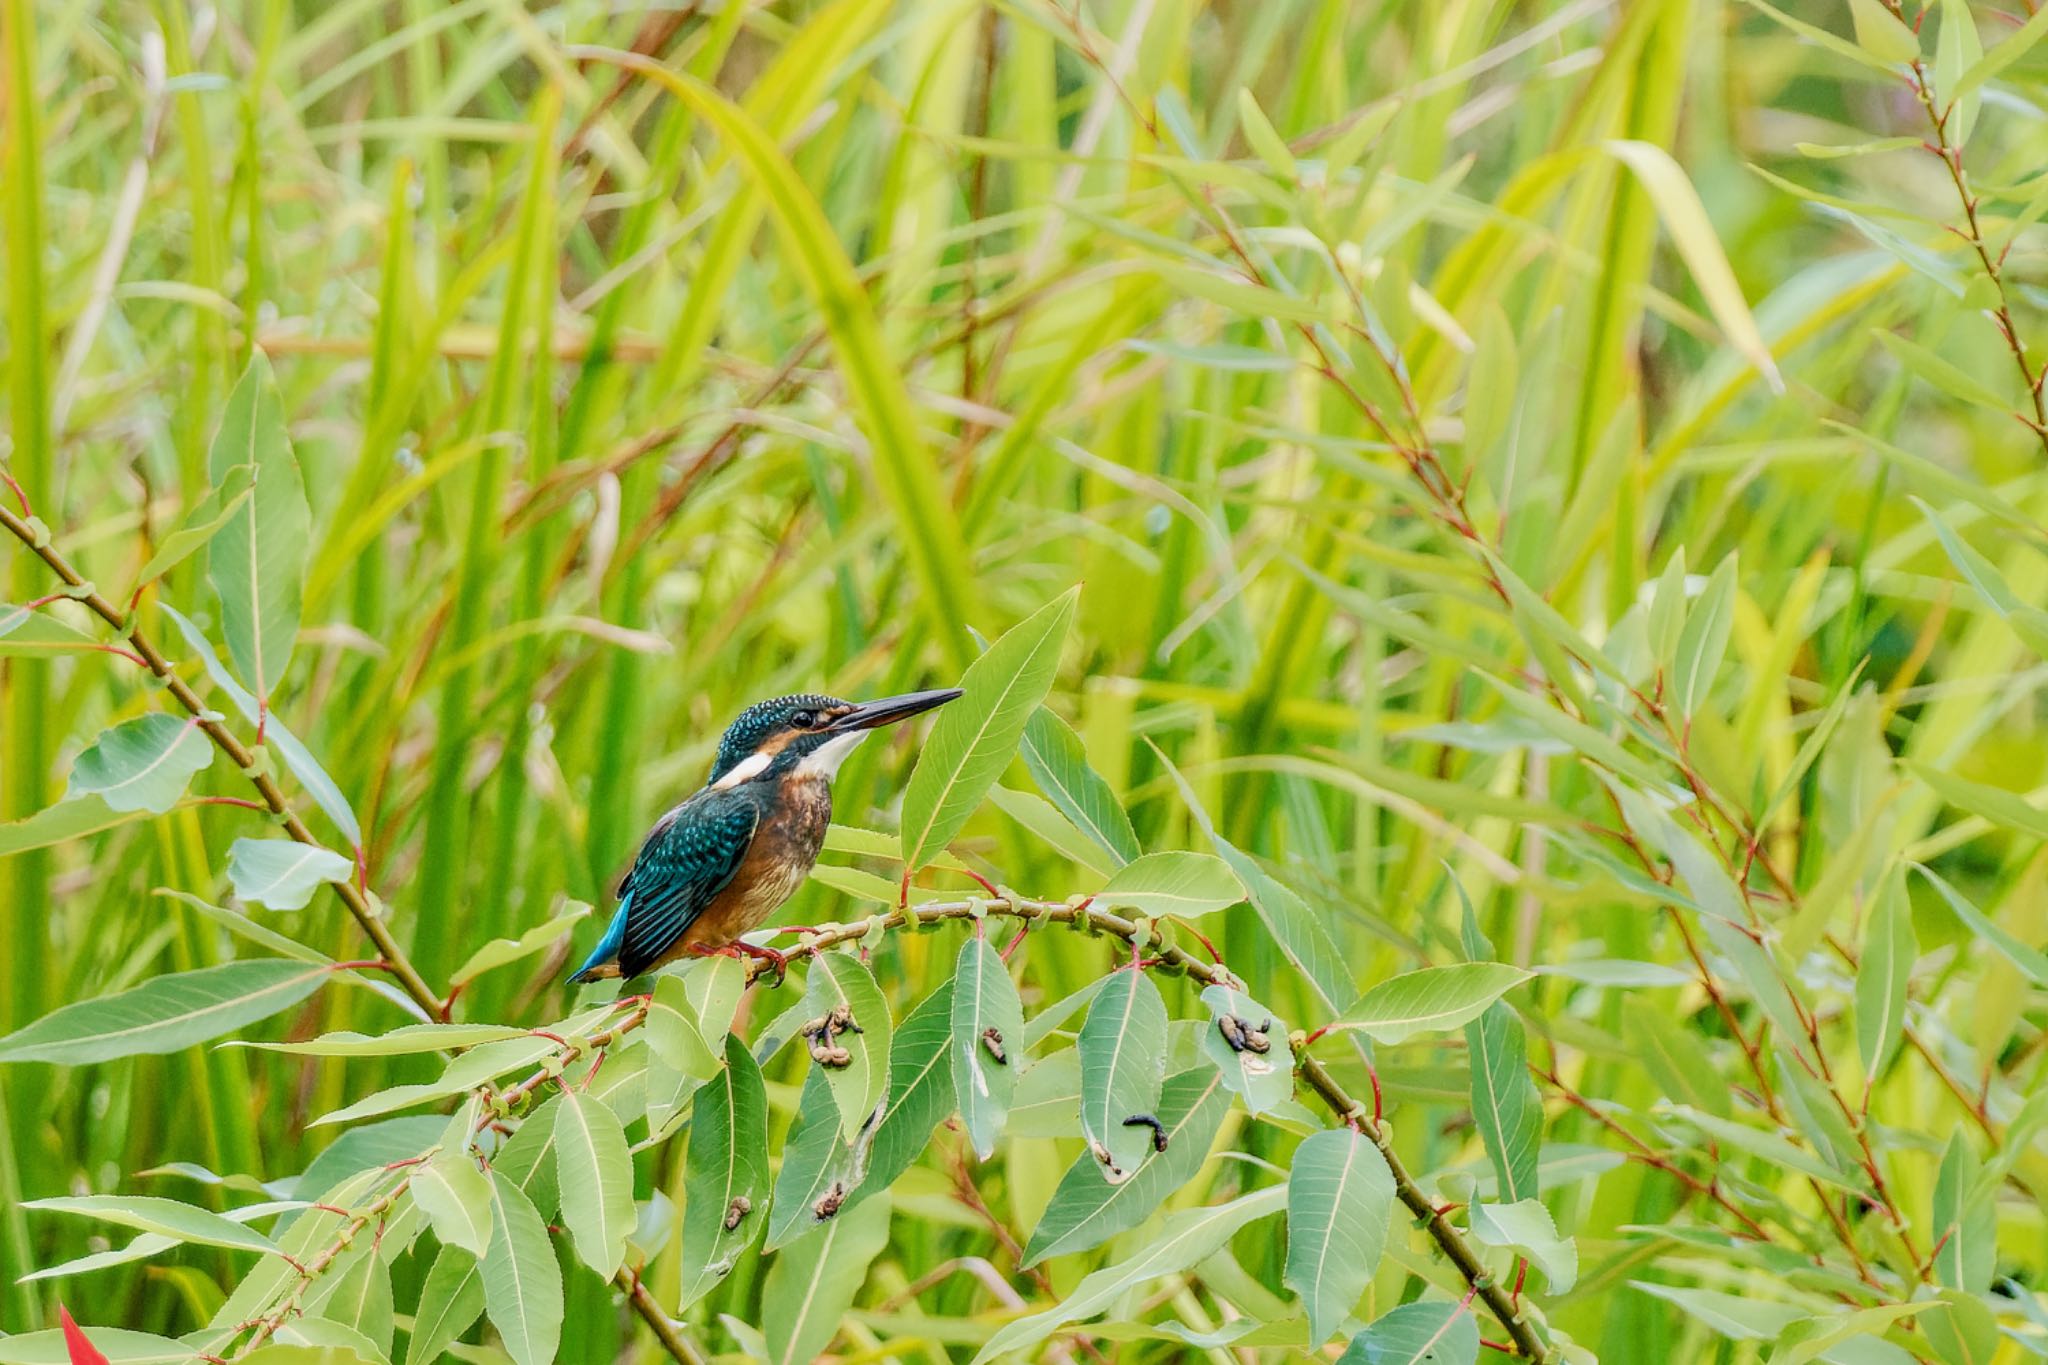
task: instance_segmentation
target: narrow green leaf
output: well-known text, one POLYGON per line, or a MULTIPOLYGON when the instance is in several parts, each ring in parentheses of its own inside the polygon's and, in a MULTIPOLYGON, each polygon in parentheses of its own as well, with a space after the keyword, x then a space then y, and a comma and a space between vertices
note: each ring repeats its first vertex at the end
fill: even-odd
POLYGON ((1438 1299, 1399 1305, 1357 1334, 1339 1359, 1338 1365, 1471 1365, 1478 1360, 1480 1338, 1475 1317, 1463 1305, 1438 1299))
POLYGON ((185 515, 177 529, 160 541, 157 549, 136 576, 137 588, 153 582, 210 542, 220 530, 244 511, 246 505, 253 499, 256 465, 247 463, 231 467, 185 515))
POLYGON ((601 1276, 610 1278, 624 1262, 627 1243, 637 1218, 633 1196, 633 1168, 630 1150, 620 1121, 608 1106, 571 1088, 564 1092, 556 1117, 555 1144, 562 1213, 582 1261, 601 1276))
POLYGON ((1919 55, 1918 36, 1878 0, 1849 0, 1855 40, 1861 48, 1884 63, 1891 64, 1910 62, 1919 55))
POLYGON ((835 1100, 822 1072, 815 1067, 806 1075, 793 1125, 783 1145, 767 1217, 764 1251, 773 1252, 841 1214, 863 1184, 856 1146, 842 1139, 835 1100))
POLYGON ((742 1040, 729 1036, 725 1042, 725 1068, 695 1093, 686 1163, 682 1253, 684 1265, 690 1269, 677 1310, 689 1306, 723 1279, 764 1226, 770 1190, 767 1151, 767 1100, 760 1068, 742 1040))
POLYGON ((1725 1119, 1731 1114, 1728 1086, 1718 1076, 1711 1058, 1695 1032, 1670 1017, 1669 1013, 1636 996, 1623 1000, 1624 1037, 1632 1042, 1637 1057, 1667 1097, 1725 1119))
POLYGON ((273 748, 352 847, 361 844, 361 828, 350 805, 335 782, 309 750, 274 714, 262 714, 255 698, 234 679, 197 626, 168 603, 158 608, 174 622, 188 647, 201 659, 211 680, 231 699, 247 722, 264 724, 267 746, 273 748))
POLYGON ((494 1226, 491 1181, 464 1150, 445 1149, 415 1170, 411 1185, 413 1196, 443 1245, 459 1247, 479 1257, 488 1255, 494 1226))
POLYGON ((948 981, 915 1007, 896 1029, 891 1045, 889 1090, 882 1120, 869 1147, 866 1176, 858 1193, 885 1190, 914 1163, 955 1106, 951 1059, 953 981, 948 981))
POLYGON ((63 801, 24 819, 0 824, 0 857, 50 846, 95 833, 141 818, 145 811, 113 812, 97 795, 63 801))
POLYGON ((1395 1197, 1394 1177, 1374 1141, 1349 1126, 1312 1133, 1297 1147, 1287 1179, 1288 1236, 1284 1283, 1301 1296, 1308 1320, 1310 1346, 1321 1346, 1350 1312, 1377 1269, 1384 1248, 1395 1197))
POLYGON ((532 1036, 531 1030, 509 1025, 487 1024, 426 1024, 404 1025, 380 1035, 367 1035, 344 1030, 297 1042, 250 1042, 234 1039, 227 1046, 244 1046, 299 1055, 331 1057, 371 1057, 407 1055, 467 1048, 491 1042, 532 1036))
POLYGON ((1419 1033, 1456 1029, 1478 1016, 1507 991, 1531 978, 1533 973, 1498 962, 1473 962, 1416 970, 1386 980, 1373 987, 1337 1022, 1336 1027, 1360 1029, 1384 1044, 1395 1044, 1419 1033))
POLYGON ((1665 227, 1714 318, 1729 342, 1765 379, 1774 391, 1783 392, 1783 384, 1770 350, 1753 317, 1703 203, 1686 172, 1668 152, 1651 142, 1620 140, 1607 143, 1608 150, 1630 168, 1653 203, 1665 227))
MULTIPOLYGON (((1215 1070, 1204 1067, 1181 1072, 1165 1081, 1157 1115, 1168 1140, 1166 1149, 1145 1162, 1129 1180, 1114 1184, 1105 1182, 1097 1159, 1085 1151, 1072 1162, 1039 1219, 1024 1250, 1026 1268, 1050 1258, 1091 1249, 1143 1223, 1202 1168, 1229 1106, 1229 1093, 1215 1070)), ((1078 1085, 1064 1107, 1060 1131, 1070 1135, 1078 1085)), ((1032 1075, 1050 1064, 1041 1062, 1032 1075)))
POLYGON ((1870 921, 1856 983, 1856 1019, 1858 1043, 1866 1079, 1873 1084, 1891 1060, 1902 1038, 1910 973, 1919 952, 1902 871, 1886 876, 1870 921))
MULTIPOLYGON (((95 1326, 85 1329, 94 1347, 106 1356, 111 1365, 189 1365, 194 1358, 193 1347, 189 1343, 134 1330, 95 1326)), ((55 1328, 0 1337, 0 1365, 74 1365, 62 1330, 55 1328)))
POLYGON ((1249 88, 1241 88, 1238 93, 1239 123, 1248 144, 1279 180, 1291 183, 1297 178, 1298 168, 1290 149, 1274 128, 1249 88))
POLYGON ((488 971, 505 966, 546 950, 572 931, 579 922, 590 914, 592 907, 587 903, 573 900, 564 912, 514 938, 497 938, 478 949, 449 978, 451 986, 462 986, 488 971))
POLYGON ((830 1040, 850 1055, 845 1065, 827 1066, 821 1063, 840 1111, 842 1135, 849 1139, 867 1122, 886 1092, 892 1026, 888 1006, 868 968, 853 953, 829 951, 814 958, 807 985, 806 1006, 814 1020, 824 1018, 840 1008, 848 1012, 853 1025, 830 1040))
POLYGON ((806 1365, 820 1357, 837 1333, 874 1260, 888 1243, 891 1208, 888 1198, 874 1198, 831 1219, 826 1225, 783 1250, 770 1268, 764 1290, 764 1302, 773 1306, 764 1323, 772 1365, 806 1365))
POLYGON ((1292 1097, 1294 1060, 1287 1022, 1257 1001, 1229 987, 1214 984, 1203 989, 1201 1000, 1210 1009, 1212 1024, 1202 1032, 1202 1050, 1218 1070, 1225 1088, 1243 1097, 1247 1110, 1256 1116, 1276 1110, 1292 1097))
POLYGON ((1116 1183, 1126 1179, 1152 1154, 1154 1135, 1147 1127, 1124 1122, 1138 1115, 1156 1115, 1163 1087, 1168 1018, 1158 990, 1142 971, 1126 967, 1111 973, 1091 1004, 1077 1043, 1081 1061, 1081 1131, 1105 1179, 1116 1183))
POLYGON ((1705 701, 1724 658, 1733 622, 1736 581, 1736 558, 1731 554, 1719 564, 1703 592, 1687 612, 1676 650, 1671 678, 1673 703, 1682 714, 1690 718, 1705 701))
POLYGON ((235 895, 245 901, 259 903, 277 911, 303 909, 321 884, 346 882, 356 870, 350 859, 323 847, 286 840, 244 838, 235 840, 230 849, 229 876, 235 895))
POLYGON ((299 468, 291 447, 280 396, 266 357, 258 350, 231 395, 209 454, 209 472, 216 485, 224 484, 238 465, 255 466, 254 494, 219 528, 209 547, 209 576, 222 605, 222 628, 232 656, 252 694, 265 701, 288 668, 299 626, 307 547, 310 543, 310 513, 299 468))
POLYGON ((1475 1203, 1471 1209, 1470 1224, 1473 1237, 1488 1245, 1509 1248, 1523 1255, 1546 1276, 1553 1293, 1568 1292, 1577 1278, 1578 1256, 1573 1239, 1560 1236, 1548 1209, 1538 1199, 1530 1198, 1511 1203, 1475 1203))
POLYGON ((1245 889, 1224 859, 1212 855, 1184 852, 1166 852, 1141 856, 1116 871, 1094 898, 1094 903, 1103 908, 1129 907, 1149 916, 1168 915, 1197 916, 1240 903, 1245 899, 1245 889))
POLYGON ((324 966, 289 960, 255 959, 157 977, 115 995, 68 1005, 0 1039, 0 1062, 42 1061, 74 1066, 128 1056, 166 1054, 203 1042, 287 1009, 312 994, 330 975, 324 966))
POLYGON ((1983 408, 1992 412, 2005 412, 2011 408, 2005 398, 1983 381, 1932 351, 1886 329, 1878 328, 1873 333, 1879 342, 1908 370, 1939 391, 1964 404, 1983 408))
MULTIPOLYGON (((2048 955, 2022 942, 1980 911, 1947 882, 1925 866, 1915 864, 1915 868, 1936 889, 1960 920, 1979 938, 1988 942, 2037 986, 2048 987, 2048 955)), ((5 1059, 5 1040, 0 1040, 0 1061, 5 1059)))
POLYGON ((1537 1197, 1542 1129, 1542 1101, 1529 1074, 1525 1034, 1519 1018, 1508 1006, 1497 1002, 1465 1027, 1474 1119, 1495 1172, 1500 1201, 1510 1203, 1537 1197))
POLYGON ((1104 1312, 1130 1292, 1164 1275, 1179 1273, 1207 1258, 1243 1227, 1284 1207, 1285 1189, 1274 1185, 1223 1204, 1186 1210, 1168 1216, 1154 1237, 1131 1258, 1091 1273, 1050 1308, 1003 1325, 977 1352, 972 1361, 979 1365, 1010 1354, 1025 1352, 1069 1325, 1104 1312))
POLYGON ((361 1239, 324 1271, 308 1292, 305 1308, 307 1316, 346 1330, 370 1348, 363 1358, 377 1363, 388 1359, 394 1335, 394 1307, 390 1271, 373 1238, 361 1239))
POLYGON ((1944 84, 1939 93, 1951 100, 1957 100, 1970 95, 2029 52, 2048 34, 2048 11, 2037 10, 2020 28, 1999 42, 1977 59, 1954 81, 1944 84))
POLYGON ((1121 864, 1139 858, 1141 851, 1128 815, 1108 784, 1088 763, 1079 736, 1057 715, 1042 705, 1036 708, 1024 728, 1019 752, 1035 784, 1062 814, 1121 864))
POLYGON ((1932 1234, 1940 1245, 1934 1256, 1934 1268, 1939 1282, 1948 1288, 1982 1294, 1990 1288, 1997 1261, 1997 1219, 1992 1190, 1983 1188, 1979 1179, 1980 1163, 1967 1135, 1958 1127, 1952 1134, 1940 1163, 1932 1201, 1932 1234))
POLYGON ((174 808, 193 776, 210 765, 213 755, 212 744, 194 722, 154 711, 104 731, 74 762, 67 790, 67 797, 98 796, 111 810, 162 813, 174 808))
POLYGON ((1984 56, 1974 17, 1966 0, 1941 0, 1941 21, 1937 39, 1935 70, 1936 97, 1944 102, 1947 116, 1946 141, 1958 148, 1966 147, 1975 123, 1980 97, 1962 85, 1966 73, 1975 68, 1984 56))
POLYGON ((97 648, 97 642, 90 636, 73 628, 48 612, 27 607, 0 604, 0 657, 46 657, 54 654, 84 652, 97 648))
POLYGON ((965 695, 940 711, 904 791, 901 821, 907 868, 914 871, 930 862, 963 825, 1015 755, 1026 723, 1052 686, 1079 592, 1073 588, 1012 628, 969 666, 959 683, 965 695))
POLYGON ((277 1245, 262 1233, 213 1212, 170 1199, 135 1195, 88 1195, 28 1200, 21 1206, 26 1209, 76 1214, 185 1243, 261 1253, 276 1253, 277 1245))
POLYGON ((984 1161, 992 1156, 1015 1090, 1018 1069, 1022 1064, 1023 1013, 1021 1001, 1006 965, 984 937, 977 933, 962 945, 952 986, 952 1022, 951 1073, 958 1106, 977 1156, 984 1161))
MULTIPOLYGON (((988 799, 1005 814, 1054 851, 1095 873, 1107 877, 1119 864, 1077 828, 1052 804, 1033 792, 1012 789, 998 783, 988 790, 988 799)), ((884 902, 896 899, 893 889, 884 902)))
POLYGON ((556 1358, 564 1315, 562 1278, 544 1221, 518 1183, 501 1172, 494 1171, 491 1180, 493 1223, 489 1250, 480 1263, 486 1309, 507 1351, 517 1365, 549 1365, 556 1358))

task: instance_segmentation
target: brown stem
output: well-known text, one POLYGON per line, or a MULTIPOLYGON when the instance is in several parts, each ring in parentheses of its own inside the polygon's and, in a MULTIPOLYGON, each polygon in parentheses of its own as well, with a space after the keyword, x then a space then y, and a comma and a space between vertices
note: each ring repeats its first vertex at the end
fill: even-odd
MULTIPOLYGON (((251 751, 219 720, 211 719, 209 709, 131 618, 105 599, 56 548, 43 524, 0 505, 0 525, 33 551, 62 580, 75 591, 69 594, 122 635, 142 662, 218 748, 253 783, 265 807, 294 841, 313 847, 324 847, 289 805, 274 779, 251 751)), ((429 988, 403 952, 365 893, 345 880, 329 884, 377 949, 404 990, 432 1018, 440 1017, 440 997, 429 988)))

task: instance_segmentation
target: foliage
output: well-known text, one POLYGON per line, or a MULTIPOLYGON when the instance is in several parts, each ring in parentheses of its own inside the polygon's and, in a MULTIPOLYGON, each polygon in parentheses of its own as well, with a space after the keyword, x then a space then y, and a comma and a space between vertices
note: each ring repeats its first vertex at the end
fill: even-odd
POLYGON ((2038 703, 2048 664, 2042 243, 2048 15, 1985 0, 1105 3, 822 0, 675 8, 259 2, 131 8, 0 0, 8 586, 0 617, 0 1329, 4 1362, 110 1360, 1092 1359, 1983 1362, 2048 1354, 2041 1209, 2048 1192, 2048 829, 2038 703), (777 920, 796 939, 786 986, 732 958, 690 963, 639 994, 567 986, 648 823, 698 784, 726 719, 778 691, 870 696, 959 682, 964 698, 845 764, 824 863, 777 920))

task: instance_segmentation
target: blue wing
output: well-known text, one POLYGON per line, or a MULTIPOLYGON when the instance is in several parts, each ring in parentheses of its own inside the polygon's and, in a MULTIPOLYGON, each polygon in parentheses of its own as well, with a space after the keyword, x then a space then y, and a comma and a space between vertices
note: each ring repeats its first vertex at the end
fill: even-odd
POLYGON ((593 968, 616 958, 621 977, 630 978, 648 969, 686 933, 699 914, 733 880, 752 840, 760 817, 757 805, 747 794, 706 790, 696 794, 654 827, 620 889, 621 905, 599 946, 571 980, 584 979, 593 968))

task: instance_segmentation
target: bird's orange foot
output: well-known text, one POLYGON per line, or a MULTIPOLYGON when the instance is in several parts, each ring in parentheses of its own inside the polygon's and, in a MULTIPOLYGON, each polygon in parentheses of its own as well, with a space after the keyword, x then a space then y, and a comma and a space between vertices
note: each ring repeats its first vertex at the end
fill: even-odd
POLYGON ((781 986, 786 976, 788 954, 763 946, 751 944, 741 941, 735 941, 730 947, 748 956, 767 962, 772 968, 774 975, 773 986, 781 986))

